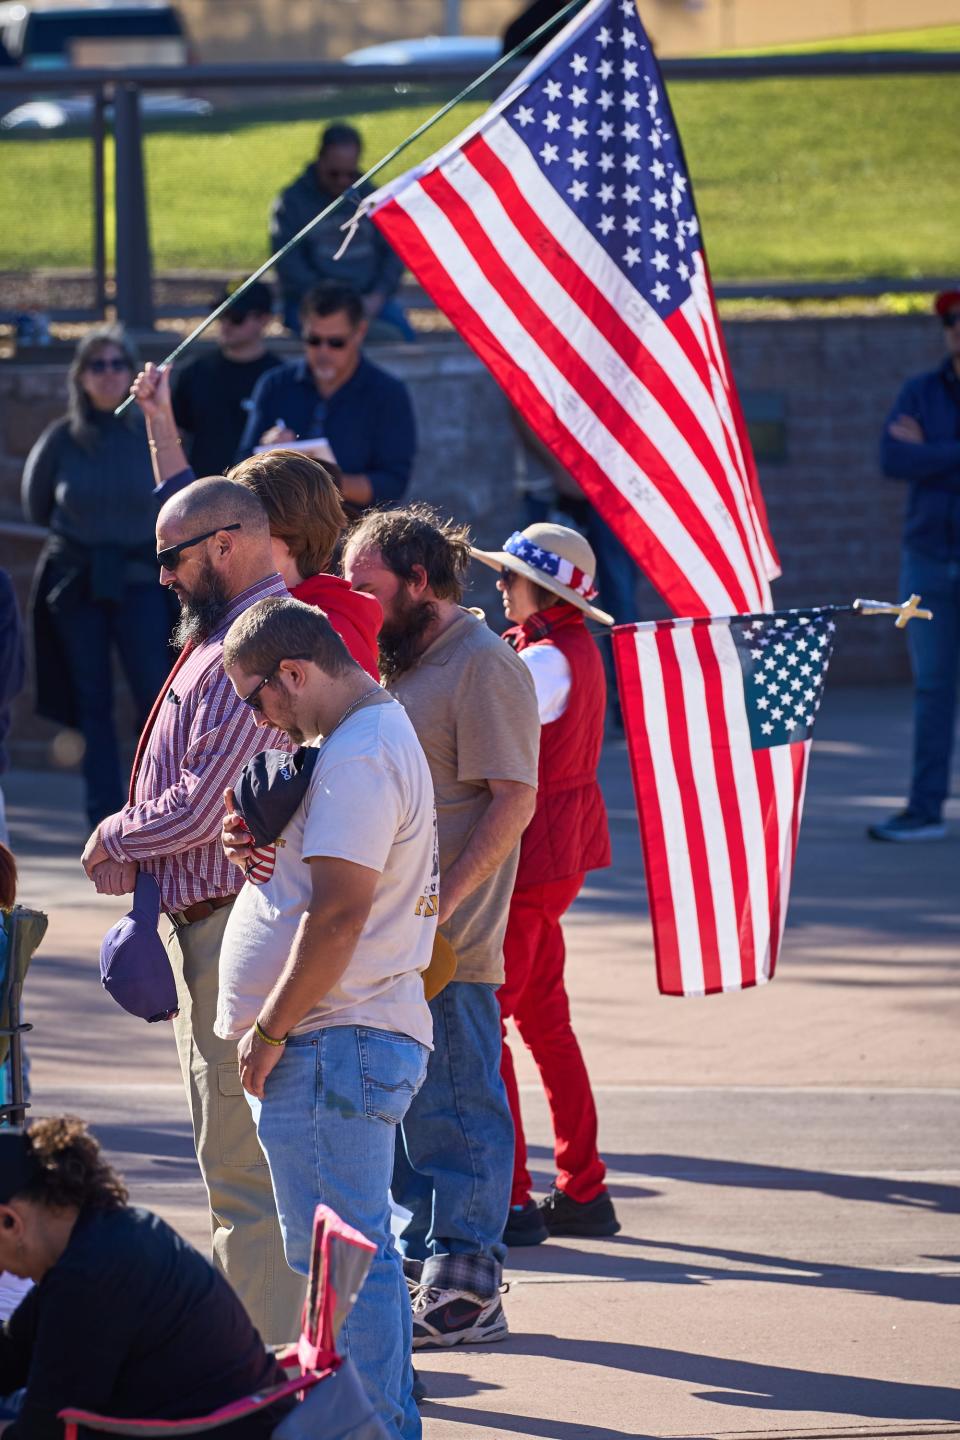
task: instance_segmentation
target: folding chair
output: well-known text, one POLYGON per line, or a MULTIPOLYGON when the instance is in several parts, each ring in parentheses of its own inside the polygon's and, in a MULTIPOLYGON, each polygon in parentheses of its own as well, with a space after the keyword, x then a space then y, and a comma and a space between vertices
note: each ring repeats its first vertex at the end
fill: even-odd
POLYGON ((46 932, 48 921, 45 914, 18 905, 8 911, 0 911, 0 1124, 22 1125, 29 1105, 25 1097, 22 1036, 33 1027, 21 1021, 21 1001, 23 984, 33 955, 46 932))
POLYGON ((116 1419, 72 1408, 61 1411, 58 1418, 65 1423, 64 1440, 78 1440, 78 1428, 115 1435, 146 1437, 180 1437, 211 1431, 267 1408, 288 1397, 299 1396, 299 1403, 280 1421, 273 1433, 275 1440, 386 1440, 386 1431, 370 1405, 353 1366, 336 1351, 336 1340, 368 1272, 376 1247, 324 1205, 317 1206, 314 1219, 310 1271, 299 1342, 276 1355, 281 1366, 292 1373, 290 1379, 200 1417, 180 1420, 116 1419))

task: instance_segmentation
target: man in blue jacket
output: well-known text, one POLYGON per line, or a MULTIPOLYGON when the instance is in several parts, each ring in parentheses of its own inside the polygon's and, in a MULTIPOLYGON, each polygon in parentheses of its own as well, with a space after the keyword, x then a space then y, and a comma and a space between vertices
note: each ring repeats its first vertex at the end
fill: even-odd
POLYGON ((908 637, 915 680, 913 771, 907 808, 867 831, 873 839, 896 842, 938 840, 947 834, 941 812, 949 790, 960 657, 960 289, 939 294, 934 305, 944 327, 948 358, 936 369, 910 379, 903 388, 885 425, 881 447, 881 466, 886 476, 909 483, 903 542, 902 594, 919 593, 933 612, 933 620, 909 626, 908 637))
POLYGON ((407 491, 416 448, 416 427, 410 396, 404 383, 366 359, 361 350, 368 326, 359 294, 330 281, 307 292, 301 307, 303 359, 275 367, 260 378, 251 397, 249 415, 237 458, 245 458, 259 445, 298 447, 299 442, 326 439, 340 472, 337 478, 344 500, 356 510, 399 503, 407 491))

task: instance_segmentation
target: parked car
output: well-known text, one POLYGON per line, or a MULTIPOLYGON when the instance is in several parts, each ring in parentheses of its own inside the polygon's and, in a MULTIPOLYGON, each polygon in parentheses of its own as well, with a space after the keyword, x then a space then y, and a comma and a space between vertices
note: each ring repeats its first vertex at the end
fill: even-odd
POLYGON ((344 56, 345 63, 358 66, 378 65, 407 66, 435 66, 439 68, 453 64, 471 62, 477 66, 478 72, 495 62, 502 54, 502 42, 497 36, 428 36, 424 38, 381 43, 355 50, 344 56))
MULTIPOLYGON (((79 5, 37 5, 22 3, 0 3, 0 49, 5 50, 13 64, 38 73, 38 89, 42 88, 42 76, 68 68, 169 67, 172 72, 195 61, 179 10, 165 0, 140 0, 136 3, 79 5)), ((94 103, 90 94, 72 95, 48 92, 15 107, 0 118, 3 130, 55 130, 89 123, 94 103)), ((192 118, 212 113, 210 102, 178 93, 146 91, 141 102, 144 116, 158 118, 192 118)))
POLYGON ((191 62, 192 56, 183 21, 177 9, 164 0, 140 0, 136 3, 79 5, 36 5, 18 2, 0 4, 0 37, 13 62, 27 68, 42 70, 71 67, 160 66, 182 66, 191 62))

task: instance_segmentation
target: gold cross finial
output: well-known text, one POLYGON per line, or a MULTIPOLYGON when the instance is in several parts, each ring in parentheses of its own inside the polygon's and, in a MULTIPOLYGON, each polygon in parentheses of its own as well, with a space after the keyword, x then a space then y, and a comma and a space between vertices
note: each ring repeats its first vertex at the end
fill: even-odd
POLYGON ((921 596, 915 593, 899 604, 857 598, 853 603, 853 610, 866 615, 890 614, 897 617, 895 622, 896 628, 905 628, 911 619, 917 618, 929 620, 933 618, 932 610, 918 608, 921 596))

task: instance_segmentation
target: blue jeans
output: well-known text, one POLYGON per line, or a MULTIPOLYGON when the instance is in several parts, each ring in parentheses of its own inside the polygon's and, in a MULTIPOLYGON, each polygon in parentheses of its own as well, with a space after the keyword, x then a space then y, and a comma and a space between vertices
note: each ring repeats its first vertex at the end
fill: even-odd
POLYGON ((267 1080, 263 1103, 247 1095, 270 1170, 288 1265, 299 1273, 308 1274, 313 1220, 316 1205, 323 1202, 378 1247, 355 1306, 341 1332, 337 1346, 352 1359, 374 1407, 393 1440, 419 1440, 423 1430, 412 1394, 412 1317, 400 1258, 391 1234, 389 1192, 396 1130, 424 1079, 428 1053, 425 1046, 404 1034, 343 1025, 289 1037, 282 1059, 267 1080))
POLYGON ((931 621, 913 621, 906 629, 915 683, 913 763, 909 808, 928 820, 938 820, 950 787, 950 769, 954 738, 960 646, 960 560, 942 560, 905 550, 901 574, 902 597, 918 592, 934 614, 931 621))
POLYGON ((442 1269, 432 1264, 434 1257, 473 1257, 475 1264, 461 1262, 453 1269, 459 1278, 472 1271, 469 1285, 451 1284, 450 1288, 471 1288, 484 1299, 496 1293, 506 1250, 501 1240, 509 1209, 514 1153, 513 1124, 500 1071, 501 1041, 499 1008, 494 985, 453 981, 430 1004, 434 1025, 434 1047, 423 1086, 407 1112, 398 1139, 392 1190, 396 1202, 413 1212, 399 1242, 406 1257, 430 1262, 431 1282, 443 1287, 442 1269))
POLYGON ((121 772, 113 699, 113 650, 117 651, 134 699, 138 721, 142 727, 175 659, 169 648, 171 617, 167 595, 159 584, 126 585, 120 603, 100 602, 80 597, 53 612, 57 632, 66 654, 85 749, 83 761, 87 814, 91 827, 123 807, 128 796, 121 772))

